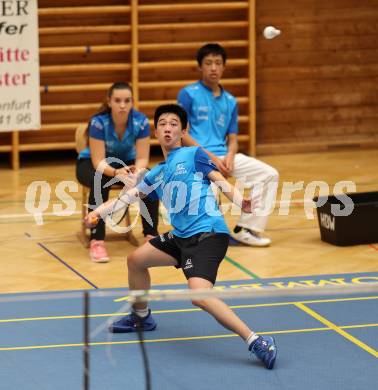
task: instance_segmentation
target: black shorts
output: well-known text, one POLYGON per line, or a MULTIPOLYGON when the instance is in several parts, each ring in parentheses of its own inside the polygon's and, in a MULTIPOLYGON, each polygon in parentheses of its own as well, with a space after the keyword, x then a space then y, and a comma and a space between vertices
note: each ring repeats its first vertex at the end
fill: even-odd
POLYGON ((149 244, 175 258, 178 263, 176 268, 182 268, 186 278, 199 277, 207 280, 214 284, 216 280, 218 268, 226 253, 229 242, 229 235, 224 233, 217 233, 211 232, 199 233, 187 238, 182 238, 175 236, 169 231, 150 240, 149 244))

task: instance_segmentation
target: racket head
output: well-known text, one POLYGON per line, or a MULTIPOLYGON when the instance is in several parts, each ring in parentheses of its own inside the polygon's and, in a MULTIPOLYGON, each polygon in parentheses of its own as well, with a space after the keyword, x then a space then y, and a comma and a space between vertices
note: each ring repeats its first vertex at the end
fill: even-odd
POLYGON ((115 226, 120 224, 126 215, 129 207, 129 204, 127 203, 119 197, 118 196, 112 207, 111 211, 107 217, 107 221, 110 225, 111 226, 115 226))

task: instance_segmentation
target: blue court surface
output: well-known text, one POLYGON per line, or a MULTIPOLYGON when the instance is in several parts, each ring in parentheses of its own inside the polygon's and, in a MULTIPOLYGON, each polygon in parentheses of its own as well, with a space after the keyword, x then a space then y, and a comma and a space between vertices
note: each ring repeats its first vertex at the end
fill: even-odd
MULTIPOLYGON (((158 325, 157 331, 145 333, 145 344, 151 369, 152 389, 166 390, 181 389, 216 390, 243 389, 280 389, 336 390, 377 389, 378 378, 378 292, 370 294, 323 296, 313 296, 235 299, 228 302, 240 317, 258 333, 275 336, 278 348, 278 355, 275 368, 267 371, 256 358, 250 358, 245 344, 240 338, 221 327, 214 319, 185 301, 169 302, 152 302, 151 307, 158 325)), ((63 293, 51 293, 51 299, 46 300, 46 294, 33 295, 34 300, 31 295, 18 295, 24 300, 10 302, 16 295, 0 295, 0 389, 74 390, 83 388, 83 299, 77 291, 71 297, 63 293)), ((127 311, 127 291, 119 290, 119 295, 113 290, 114 296, 90 298, 90 390, 119 389, 145 390, 144 367, 137 334, 112 334, 107 331, 108 321, 119 312, 127 311)), ((257 279, 219 283, 218 288, 252 286, 257 289, 266 286, 272 286, 282 290, 296 286, 324 286, 349 282, 356 284, 378 282, 378 273, 311 276, 286 279, 257 279)), ((157 286, 158 289, 178 289, 186 286, 157 286)))

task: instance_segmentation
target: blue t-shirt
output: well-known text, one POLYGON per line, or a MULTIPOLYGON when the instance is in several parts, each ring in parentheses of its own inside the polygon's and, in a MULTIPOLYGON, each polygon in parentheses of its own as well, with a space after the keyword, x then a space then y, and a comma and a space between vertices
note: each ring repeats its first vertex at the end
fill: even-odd
POLYGON ((167 210, 171 225, 175 228, 172 232, 176 237, 189 237, 197 233, 208 232, 224 233, 229 234, 229 230, 221 213, 210 185, 211 183, 207 176, 210 171, 218 170, 201 147, 180 147, 170 151, 165 162, 158 164, 148 173, 138 186, 139 191, 154 199, 160 199, 167 210))
MULTIPOLYGON (((122 140, 120 140, 114 128, 114 124, 110 113, 99 114, 92 117, 89 128, 89 137, 105 141, 105 147, 106 157, 113 157, 124 161, 134 160, 136 156, 135 143, 137 139, 149 137, 150 133, 150 128, 148 119, 144 114, 132 109, 129 114, 125 132, 124 133, 122 140)), ((90 148, 88 147, 80 152, 78 157, 79 159, 90 158, 90 148)))
POLYGON ((178 102, 187 112, 190 126, 189 133, 199 145, 218 156, 222 156, 227 154, 227 134, 238 134, 238 124, 237 120, 238 114, 238 108, 236 98, 222 88, 220 96, 214 96, 212 90, 203 84, 201 80, 197 82, 189 85, 180 90, 177 98, 178 102))

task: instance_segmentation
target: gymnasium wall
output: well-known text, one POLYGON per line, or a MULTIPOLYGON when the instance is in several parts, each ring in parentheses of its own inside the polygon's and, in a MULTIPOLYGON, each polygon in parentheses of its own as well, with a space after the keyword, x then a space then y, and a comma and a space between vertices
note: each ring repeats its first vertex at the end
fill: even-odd
POLYGON ((271 152, 316 150, 341 146, 378 146, 378 2, 374 0, 257 0, 256 18, 257 22, 257 31, 261 31, 265 25, 273 24, 282 29, 282 36, 270 41, 261 38, 257 39, 257 145, 260 152, 271 152))
POLYGON ((132 81, 138 108, 151 116, 156 105, 174 101, 180 88, 198 77, 195 55, 197 48, 207 41, 218 41, 226 47, 230 56, 222 84, 238 98, 240 109, 240 148, 246 152, 262 154, 321 150, 349 146, 367 147, 378 146, 378 94, 377 90, 378 70, 378 12, 376 0, 256 0, 256 7, 252 1, 179 0, 44 0, 39 0, 40 62, 42 131, 29 131, 10 134, 0 134, 0 152, 12 152, 13 166, 17 167, 19 153, 23 151, 65 149, 75 149, 74 133, 77 126, 86 121, 97 109, 111 83, 120 79, 132 81), (263 39, 261 32, 266 25, 273 25, 282 30, 282 35, 272 40, 263 39))

